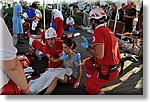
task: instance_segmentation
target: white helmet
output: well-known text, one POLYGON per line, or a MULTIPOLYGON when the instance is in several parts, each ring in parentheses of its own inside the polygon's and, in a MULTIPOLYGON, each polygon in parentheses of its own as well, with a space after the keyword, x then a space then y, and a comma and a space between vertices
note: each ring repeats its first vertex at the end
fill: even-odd
POLYGON ((96 8, 92 10, 91 10, 89 14, 89 19, 95 18, 93 19, 99 19, 105 16, 106 18, 106 14, 105 11, 101 8, 96 8))
POLYGON ((45 39, 54 38, 58 37, 57 36, 56 31, 51 27, 45 31, 45 39))

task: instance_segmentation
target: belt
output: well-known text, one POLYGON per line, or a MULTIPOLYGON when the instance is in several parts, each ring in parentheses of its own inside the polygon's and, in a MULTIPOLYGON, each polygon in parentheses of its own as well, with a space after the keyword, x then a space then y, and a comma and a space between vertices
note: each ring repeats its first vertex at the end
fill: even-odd
POLYGON ((116 64, 116 65, 109 66, 108 68, 110 68, 110 72, 114 72, 118 69, 119 65, 120 64, 116 64))

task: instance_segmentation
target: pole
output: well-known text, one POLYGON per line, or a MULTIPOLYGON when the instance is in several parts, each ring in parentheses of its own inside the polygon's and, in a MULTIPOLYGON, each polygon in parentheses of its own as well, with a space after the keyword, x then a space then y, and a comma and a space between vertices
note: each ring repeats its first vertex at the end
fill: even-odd
POLYGON ((57 10, 58 8, 58 0, 57 1, 57 10))
POLYGON ((120 0, 119 1, 117 6, 117 10, 115 18, 114 26, 113 33, 115 33, 117 20, 119 7, 120 3, 120 0))
POLYGON ((45 24, 45 0, 43 0, 43 20, 44 26, 44 30, 45 32, 45 27, 46 29, 45 24))
POLYGON ((60 10, 62 13, 62 0, 60 0, 60 10))

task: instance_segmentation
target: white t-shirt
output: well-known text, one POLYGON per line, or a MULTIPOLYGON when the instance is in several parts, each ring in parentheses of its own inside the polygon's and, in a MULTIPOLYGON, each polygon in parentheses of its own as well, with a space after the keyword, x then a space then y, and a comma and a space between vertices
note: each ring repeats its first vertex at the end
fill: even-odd
POLYGON ((64 19, 62 14, 58 9, 54 9, 51 11, 55 14, 53 15, 54 17, 53 16, 54 19, 58 17, 62 19, 63 21, 64 19))
POLYGON ((36 9, 35 11, 35 15, 38 17, 42 18, 42 14, 40 10, 36 9))
MULTIPOLYGON (((11 35, 3 19, 0 17, 0 60, 11 60, 15 58, 16 58, 17 49, 15 48, 13 44, 13 40, 11 35)), ((0 89, 6 84, 8 83, 9 79, 9 78, 3 71, 1 67, 0 68, 0 89)), ((1 62, 0 64, 2 64, 1 62)))
MULTIPOLYGON (((33 21, 32 24, 32 30, 35 30, 37 26, 37 24, 40 22, 37 22, 41 19, 37 19, 33 21)), ((35 11, 35 15, 38 17, 42 18, 42 14, 40 10, 36 9, 35 11)))
POLYGON ((71 16, 71 18, 68 17, 66 20, 66 24, 69 24, 74 25, 74 20, 71 16))
POLYGON ((28 18, 28 14, 25 12, 24 11, 23 16, 26 20, 28 18))

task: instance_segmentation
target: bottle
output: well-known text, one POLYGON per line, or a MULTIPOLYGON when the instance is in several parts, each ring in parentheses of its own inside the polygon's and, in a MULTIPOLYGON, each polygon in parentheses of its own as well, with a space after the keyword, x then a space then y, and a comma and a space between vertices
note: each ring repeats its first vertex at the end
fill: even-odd
POLYGON ((37 56, 39 60, 43 60, 42 59, 44 56, 42 52, 40 51, 38 55, 37 56))

